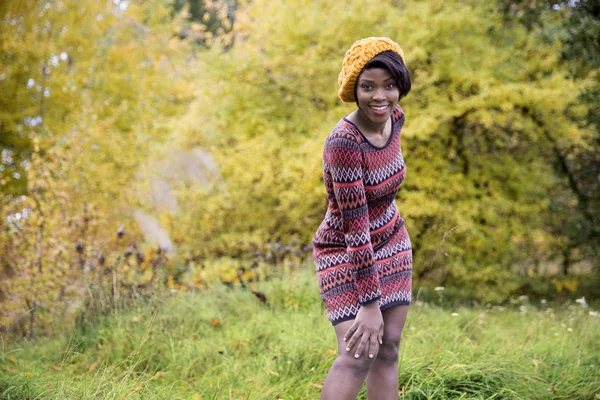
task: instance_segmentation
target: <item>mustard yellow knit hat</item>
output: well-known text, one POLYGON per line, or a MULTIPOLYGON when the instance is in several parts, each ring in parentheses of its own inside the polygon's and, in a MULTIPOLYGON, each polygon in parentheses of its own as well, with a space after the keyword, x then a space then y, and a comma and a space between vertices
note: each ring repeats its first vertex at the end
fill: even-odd
POLYGON ((376 55, 385 51, 393 51, 399 54, 404 63, 405 61, 403 51, 398 44, 386 37, 370 37, 356 41, 346 53, 342 65, 342 69, 338 77, 338 82, 340 86, 338 93, 339 98, 344 102, 355 102, 356 100, 354 92, 356 81, 364 66, 376 55))

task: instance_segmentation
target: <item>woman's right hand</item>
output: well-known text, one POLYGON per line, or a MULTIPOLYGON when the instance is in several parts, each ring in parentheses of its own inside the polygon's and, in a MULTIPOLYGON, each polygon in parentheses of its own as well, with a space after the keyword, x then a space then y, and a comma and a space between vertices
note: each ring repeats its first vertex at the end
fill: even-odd
POLYGON ((360 307, 355 320, 344 336, 344 341, 346 341, 346 351, 351 351, 358 342, 354 357, 359 358, 364 350, 368 350, 369 358, 373 358, 377 353, 378 347, 382 342, 384 323, 378 300, 360 307))

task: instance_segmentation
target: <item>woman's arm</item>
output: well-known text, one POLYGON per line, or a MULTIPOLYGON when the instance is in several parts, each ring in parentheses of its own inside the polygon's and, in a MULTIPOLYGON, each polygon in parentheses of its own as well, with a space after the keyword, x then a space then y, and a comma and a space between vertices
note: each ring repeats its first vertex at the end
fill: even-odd
POLYGON ((351 351, 357 343, 354 357, 359 358, 363 350, 367 350, 370 358, 374 357, 382 340, 383 326, 383 320, 378 301, 381 295, 378 273, 370 237, 368 209, 363 180, 362 155, 357 142, 347 138, 332 138, 326 142, 324 154, 325 173, 330 175, 335 198, 342 216, 343 228, 348 253, 361 306, 354 322, 343 339, 347 341, 347 351, 351 351))
POLYGON ((353 271, 354 279, 359 296, 359 301, 362 306, 378 300, 381 296, 378 273, 374 258, 374 253, 370 238, 368 208, 363 181, 362 154, 356 142, 347 138, 333 138, 326 141, 324 155, 325 173, 330 175, 336 201, 341 213, 347 251, 353 271))

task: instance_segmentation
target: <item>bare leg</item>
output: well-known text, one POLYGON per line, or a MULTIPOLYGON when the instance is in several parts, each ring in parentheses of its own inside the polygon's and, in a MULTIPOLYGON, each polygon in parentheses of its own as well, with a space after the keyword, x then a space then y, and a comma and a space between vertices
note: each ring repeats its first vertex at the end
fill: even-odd
POLYGON ((323 388, 321 394, 321 400, 354 400, 356 397, 376 357, 372 359, 369 358, 366 351, 358 359, 354 358, 354 351, 345 351, 346 343, 343 339, 344 335, 350 327, 354 321, 350 320, 336 325, 335 328, 338 344, 338 356, 334 362, 323 384, 323 388))
POLYGON ((395 306, 382 311, 384 322, 383 344, 379 346, 379 351, 371 368, 368 373, 367 379, 367 395, 369 400, 398 400, 398 362, 399 346, 408 311, 408 306, 395 306))

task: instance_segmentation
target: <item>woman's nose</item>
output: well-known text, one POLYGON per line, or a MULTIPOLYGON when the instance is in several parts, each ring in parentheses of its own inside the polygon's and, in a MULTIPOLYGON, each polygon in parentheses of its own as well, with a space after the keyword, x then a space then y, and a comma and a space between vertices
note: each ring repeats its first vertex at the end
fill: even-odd
POLYGON ((373 100, 385 100, 385 91, 381 88, 376 88, 373 94, 373 100))

